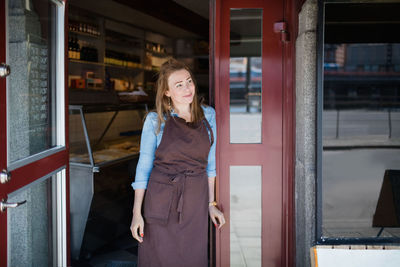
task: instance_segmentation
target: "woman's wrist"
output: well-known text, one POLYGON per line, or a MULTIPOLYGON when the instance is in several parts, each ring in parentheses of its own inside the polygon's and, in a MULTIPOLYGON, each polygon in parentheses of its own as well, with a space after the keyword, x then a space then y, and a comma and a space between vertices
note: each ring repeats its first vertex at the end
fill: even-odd
POLYGON ((209 207, 213 206, 217 206, 217 202, 215 201, 209 201, 209 207))
POLYGON ((136 215, 141 215, 141 210, 133 209, 133 214, 136 215))

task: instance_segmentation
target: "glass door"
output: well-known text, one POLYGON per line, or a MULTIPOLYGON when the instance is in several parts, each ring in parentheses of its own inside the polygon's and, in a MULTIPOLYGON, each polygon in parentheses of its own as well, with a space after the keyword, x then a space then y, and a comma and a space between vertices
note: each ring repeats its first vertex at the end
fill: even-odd
POLYGON ((64 37, 65 2, 57 0, 42 0, 20 1, 0 0, 0 7, 0 44, 0 200, 0 266, 67 266, 66 247, 66 195, 68 156, 66 148, 65 106, 64 37))
POLYGON ((284 214, 289 211, 284 207, 283 140, 283 59, 284 43, 281 38, 283 31, 276 33, 273 29, 285 23, 275 24, 283 20, 283 1, 252 1, 223 0, 217 2, 215 37, 215 90, 216 94, 215 105, 217 114, 218 136, 218 200, 228 222, 216 235, 216 266, 253 266, 258 267, 285 266, 285 246, 285 237, 284 214))

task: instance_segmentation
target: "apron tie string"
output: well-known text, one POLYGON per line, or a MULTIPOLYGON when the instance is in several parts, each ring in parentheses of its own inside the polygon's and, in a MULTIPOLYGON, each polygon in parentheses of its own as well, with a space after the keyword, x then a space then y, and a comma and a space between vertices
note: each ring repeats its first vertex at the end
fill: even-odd
POLYGON ((178 202, 177 211, 179 214, 179 225, 182 221, 183 211, 184 195, 185 184, 186 178, 188 176, 184 175, 184 180, 183 182, 182 189, 178 202))
POLYGON ((186 170, 184 172, 180 173, 176 176, 173 178, 172 182, 181 182, 182 184, 181 190, 178 201, 177 210, 177 211, 179 215, 178 219, 179 225, 182 221, 183 217, 183 213, 184 195, 186 178, 189 176, 187 175, 194 172, 186 170), (180 180, 183 179, 183 181, 180 180))

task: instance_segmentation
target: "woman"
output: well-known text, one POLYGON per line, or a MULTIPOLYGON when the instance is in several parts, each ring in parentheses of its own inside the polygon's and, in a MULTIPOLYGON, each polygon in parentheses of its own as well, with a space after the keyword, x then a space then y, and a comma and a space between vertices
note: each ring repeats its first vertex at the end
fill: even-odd
POLYGON ((184 64, 174 59, 170 59, 161 66, 157 84, 156 111, 148 114, 144 123, 142 134, 139 161, 137 167, 135 181, 132 185, 135 190, 135 197, 131 230, 133 237, 139 241, 138 262, 138 267, 208 267, 207 252, 208 213, 216 227, 220 228, 226 223, 223 214, 217 207, 214 197, 215 171, 215 139, 216 135, 215 112, 213 108, 200 105, 196 91, 195 81, 189 68, 184 64), (143 218, 141 213, 143 202, 143 218))

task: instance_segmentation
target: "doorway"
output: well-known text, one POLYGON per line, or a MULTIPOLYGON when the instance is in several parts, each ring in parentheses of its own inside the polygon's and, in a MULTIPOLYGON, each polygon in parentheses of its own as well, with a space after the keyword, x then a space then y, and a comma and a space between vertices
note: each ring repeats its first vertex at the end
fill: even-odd
POLYGON ((139 155, 139 145, 143 119, 147 111, 153 109, 155 83, 159 67, 170 55, 185 62, 193 71, 200 94, 209 104, 209 45, 208 40, 209 24, 208 19, 209 1, 131 1, 117 0, 112 2, 105 0, 68 0, 69 33, 68 88, 69 98, 71 197, 70 217, 71 225, 71 260, 73 266, 104 266, 123 264, 135 266, 137 258, 137 243, 132 237, 129 229, 132 217, 133 191, 131 185, 135 178, 135 170, 139 155), (166 17, 164 13, 181 15, 166 17), (134 95, 140 92, 146 94, 134 95))

